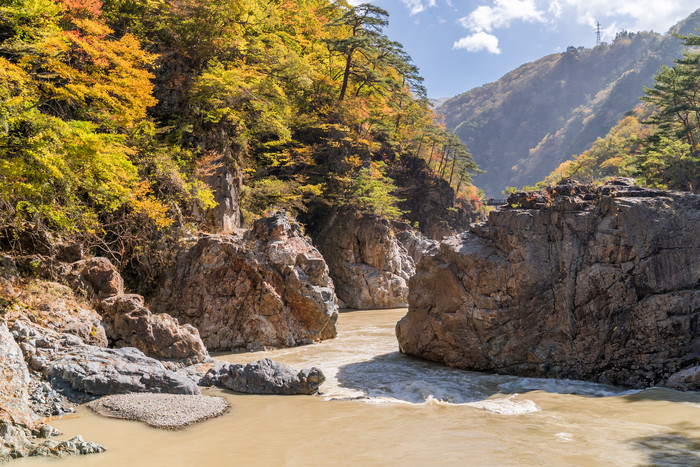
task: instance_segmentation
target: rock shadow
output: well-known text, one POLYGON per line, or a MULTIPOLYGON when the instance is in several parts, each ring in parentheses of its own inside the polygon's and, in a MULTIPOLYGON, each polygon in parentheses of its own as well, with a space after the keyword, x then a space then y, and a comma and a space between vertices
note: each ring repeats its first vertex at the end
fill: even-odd
POLYGON ((638 438, 629 441, 631 444, 638 449, 646 452, 647 459, 643 466, 700 466, 700 439, 694 439, 677 432, 672 432, 638 438))
POLYGON ((368 361, 352 363, 339 367, 336 377, 340 387, 362 392, 367 398, 389 398, 412 403, 423 403, 431 399, 457 404, 481 401, 497 394, 520 394, 536 390, 564 394, 573 394, 598 397, 621 395, 626 389, 584 381, 532 378, 504 375, 488 374, 451 368, 442 365, 406 355, 397 351, 375 357, 368 361))

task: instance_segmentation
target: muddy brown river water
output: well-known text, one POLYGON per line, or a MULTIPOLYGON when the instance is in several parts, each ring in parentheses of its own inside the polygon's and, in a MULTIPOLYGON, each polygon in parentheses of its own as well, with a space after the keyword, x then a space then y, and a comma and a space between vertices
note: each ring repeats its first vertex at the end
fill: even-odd
POLYGON ((51 422, 68 437, 81 433, 85 439, 106 445, 107 453, 66 458, 62 460, 30 459, 15 461, 16 465, 87 466, 496 466, 512 465, 539 466, 606 466, 655 465, 700 466, 700 392, 680 393, 658 388, 636 391, 577 381, 539 379, 489 375, 450 369, 399 354, 394 333, 395 323, 406 313, 405 309, 346 312, 340 315, 338 338, 314 345, 266 352, 216 355, 221 359, 241 364, 267 357, 298 367, 319 366, 328 378, 319 396, 265 396, 243 395, 212 388, 202 393, 227 397, 233 408, 228 414, 178 432, 157 430, 139 423, 101 417, 82 407, 75 416, 51 422))

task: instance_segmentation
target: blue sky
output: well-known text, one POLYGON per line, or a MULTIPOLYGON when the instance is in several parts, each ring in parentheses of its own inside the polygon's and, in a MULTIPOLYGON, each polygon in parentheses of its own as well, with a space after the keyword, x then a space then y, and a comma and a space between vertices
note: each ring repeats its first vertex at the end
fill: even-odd
MULTIPOLYGON (((420 69, 430 98, 450 97, 495 80, 520 65, 552 53, 564 51, 568 46, 582 46, 591 47, 595 45, 595 21, 601 21, 602 41, 611 41, 616 33, 624 29, 631 32, 649 30, 664 33, 674 24, 687 16, 700 6, 697 0, 371 0, 390 13, 390 24, 386 31, 391 39, 402 43, 420 69)), ((360 4, 362 0, 352 0, 352 4, 360 4)))

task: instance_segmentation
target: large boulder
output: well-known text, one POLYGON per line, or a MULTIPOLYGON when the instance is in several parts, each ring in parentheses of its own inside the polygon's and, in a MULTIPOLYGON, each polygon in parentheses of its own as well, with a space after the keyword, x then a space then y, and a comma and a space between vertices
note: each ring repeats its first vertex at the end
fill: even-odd
POLYGON ((30 368, 40 373, 56 389, 73 401, 80 402, 104 395, 137 392, 148 392, 182 394, 199 394, 200 392, 193 380, 169 370, 159 361, 146 356, 140 351, 134 348, 108 349, 85 344, 77 337, 71 334, 59 333, 40 327, 25 320, 17 320, 13 327, 13 333, 19 341, 24 356, 30 368))
POLYGON ((407 282, 414 272, 414 263, 407 251, 396 238, 389 222, 381 217, 364 214, 351 210, 331 212, 324 227, 316 237, 316 243, 327 263, 336 288, 337 295, 349 308, 360 309, 383 308, 407 307, 408 289, 407 282))
MULTIPOLYGON (((642 387, 664 383, 672 374, 699 365, 700 353, 700 195, 645 190, 622 180, 597 188, 567 183, 545 192, 512 195, 508 207, 491 213, 487 223, 474 225, 470 231, 442 242, 437 253, 423 258, 410 285, 409 312, 396 326, 401 351, 458 368, 517 375, 583 379, 634 387, 642 387)), ((697 370, 689 370, 671 380, 678 388, 697 389, 697 370)))
POLYGON ((127 294, 109 297, 100 303, 100 307, 108 336, 112 344, 116 347, 134 347, 140 350, 150 357, 169 360, 177 360, 192 364, 205 361, 209 356, 196 328, 188 324, 180 325, 177 319, 165 313, 154 314, 144 306, 143 297, 139 295, 127 294))
POLYGON ((102 452, 106 449, 102 446, 85 441, 79 436, 70 440, 60 441, 46 439, 58 433, 53 428, 38 421, 31 408, 29 397, 30 375, 21 350, 10 333, 5 323, 0 323, 0 380, 0 463, 16 458, 31 456, 59 456, 77 453, 84 454, 102 452))
POLYGON ((284 213, 278 212, 272 217, 257 221, 250 231, 238 231, 231 235, 205 235, 184 245, 175 255, 174 268, 165 272, 161 285, 150 301, 150 308, 155 311, 165 312, 197 328, 207 349, 214 351, 296 346, 334 337, 336 333, 337 309, 335 293, 324 259, 302 233, 299 226, 284 213))
POLYGON ((308 395, 317 393, 320 385, 325 381, 325 377, 319 368, 302 369, 298 372, 288 365, 265 358, 247 365, 237 364, 225 365, 210 369, 199 383, 205 386, 213 385, 226 388, 234 391, 255 394, 294 395, 304 394, 308 395))

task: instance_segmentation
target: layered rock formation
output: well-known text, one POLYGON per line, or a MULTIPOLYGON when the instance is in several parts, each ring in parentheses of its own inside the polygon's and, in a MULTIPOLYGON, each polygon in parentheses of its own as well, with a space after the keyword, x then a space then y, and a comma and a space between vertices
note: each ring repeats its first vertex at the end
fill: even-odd
POLYGON ((139 295, 128 294, 109 297, 100 303, 100 307, 108 336, 115 347, 135 347, 142 351, 148 356, 160 359, 183 361, 190 364, 204 362, 209 356, 196 328, 188 324, 180 325, 178 320, 167 314, 163 313, 154 314, 144 306, 143 297, 139 295))
POLYGON ((408 289, 407 282, 414 272, 414 263, 407 251, 396 238, 388 221, 377 216, 361 214, 355 211, 335 211, 330 214, 325 226, 316 238, 316 242, 327 263, 336 288, 336 295, 350 308, 358 309, 403 307, 407 305, 408 289))
POLYGON ((25 320, 17 320, 13 327, 13 333, 19 342, 26 361, 31 369, 38 372, 56 389, 75 402, 83 402, 103 395, 142 392, 181 394, 199 394, 200 392, 194 381, 169 370, 158 360, 148 357, 138 350, 130 347, 118 349, 101 348, 85 344, 77 337, 71 334, 57 333, 33 324, 25 320))
POLYGON ((488 222, 475 225, 470 231, 442 242, 437 253, 423 258, 410 284, 409 313, 396 325, 400 351, 459 368, 516 375, 584 379, 639 388, 664 383, 672 374, 688 370, 672 379, 680 389, 697 389, 697 372, 690 369, 700 363, 700 195, 641 189, 623 181, 597 187, 563 184, 547 192, 512 195, 506 208, 491 213, 488 222))
POLYGON ((298 225, 280 211, 271 217, 257 221, 250 231, 239 231, 232 235, 205 235, 186 245, 175 254, 175 267, 167 271, 160 287, 150 302, 152 310, 165 312, 196 327, 208 350, 260 349, 267 346, 276 347, 294 346, 334 337, 336 333, 337 309, 334 288, 324 259, 302 233, 298 225))
POLYGON ((38 421, 32 410, 29 399, 30 376, 21 351, 4 323, 0 323, 0 393, 0 463, 15 458, 31 456, 58 456, 77 453, 84 454, 101 452, 105 450, 102 446, 84 441, 80 436, 63 442, 47 439, 58 433, 53 428, 38 421))

